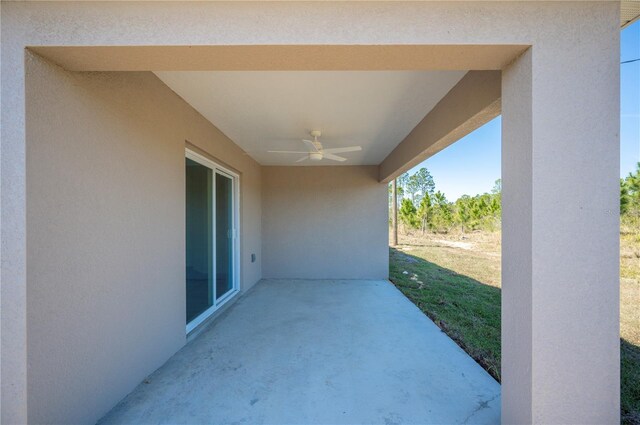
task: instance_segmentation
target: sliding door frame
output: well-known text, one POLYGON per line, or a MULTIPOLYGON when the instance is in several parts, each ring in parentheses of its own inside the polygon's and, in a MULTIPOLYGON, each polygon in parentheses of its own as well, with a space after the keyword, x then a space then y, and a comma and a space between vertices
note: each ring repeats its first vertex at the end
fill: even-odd
MULTIPOLYGON (((192 150, 185 148, 185 157, 198 163, 212 170, 214 179, 212 186, 212 212, 213 216, 212 235, 213 244, 212 245, 213 283, 212 287, 213 295, 213 305, 185 325, 187 335, 201 324, 223 305, 240 292, 240 218, 239 214, 240 208, 240 175, 218 164, 212 160, 192 150), (215 180, 217 173, 232 180, 232 277, 232 288, 219 299, 217 297, 217 287, 216 240, 216 200, 215 191, 216 189, 215 180)), ((186 279, 185 281, 185 306, 186 308, 186 279)))

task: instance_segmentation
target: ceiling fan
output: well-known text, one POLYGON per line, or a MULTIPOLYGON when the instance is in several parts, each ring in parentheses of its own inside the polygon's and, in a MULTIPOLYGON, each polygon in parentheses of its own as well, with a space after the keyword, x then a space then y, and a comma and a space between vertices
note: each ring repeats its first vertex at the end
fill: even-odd
POLYGON ((355 146, 324 149, 321 143, 317 140, 321 135, 321 131, 317 130, 314 130, 309 133, 313 138, 313 140, 308 140, 304 139, 302 140, 309 149, 309 151, 267 151, 270 153, 299 154, 303 154, 305 155, 295 162, 301 162, 308 159, 312 161, 320 161, 324 159, 332 160, 342 162, 348 159, 334 154, 341 153, 353 152, 362 150, 361 146, 355 146))

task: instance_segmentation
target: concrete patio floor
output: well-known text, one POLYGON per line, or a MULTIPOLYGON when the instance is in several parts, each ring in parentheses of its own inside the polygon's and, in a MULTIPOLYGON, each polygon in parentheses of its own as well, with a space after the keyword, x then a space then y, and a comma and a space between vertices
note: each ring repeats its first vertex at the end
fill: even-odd
POLYGON ((314 281, 299 280, 262 280, 208 328, 141 384, 98 423, 104 424, 195 423, 236 424, 475 424, 500 422, 500 385, 392 285, 387 281, 333 280, 314 281))

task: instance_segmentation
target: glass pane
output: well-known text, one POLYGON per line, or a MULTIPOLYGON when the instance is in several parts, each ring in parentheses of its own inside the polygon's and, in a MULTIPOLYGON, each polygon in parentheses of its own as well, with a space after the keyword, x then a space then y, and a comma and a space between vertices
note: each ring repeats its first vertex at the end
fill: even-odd
POLYGON ((213 240, 212 187, 213 171, 206 167, 190 159, 186 159, 186 322, 188 323, 213 305, 213 261, 212 244, 213 240))
POLYGON ((216 294, 218 298, 222 297, 233 288, 233 220, 233 206, 232 202, 233 190, 233 184, 232 179, 220 174, 216 174, 216 294))

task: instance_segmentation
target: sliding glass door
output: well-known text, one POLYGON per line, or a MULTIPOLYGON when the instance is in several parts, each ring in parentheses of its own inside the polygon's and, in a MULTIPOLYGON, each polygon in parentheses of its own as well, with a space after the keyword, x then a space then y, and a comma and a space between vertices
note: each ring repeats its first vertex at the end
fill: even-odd
POLYGON ((187 332, 193 329, 239 290, 237 267, 238 263, 237 228, 238 211, 237 206, 237 192, 238 176, 218 166, 209 159, 187 150, 185 166, 186 180, 186 314, 187 332))
POLYGON ((216 293, 217 300, 222 298, 233 290, 234 273, 233 266, 233 243, 234 239, 233 216, 233 179, 217 172, 215 176, 216 208, 216 293))
POLYGON ((213 272, 212 242, 213 238, 213 203, 212 199, 213 189, 213 170, 192 160, 187 157, 186 162, 186 295, 187 301, 186 322, 190 322, 213 306, 214 295, 213 290, 214 277, 213 272))

